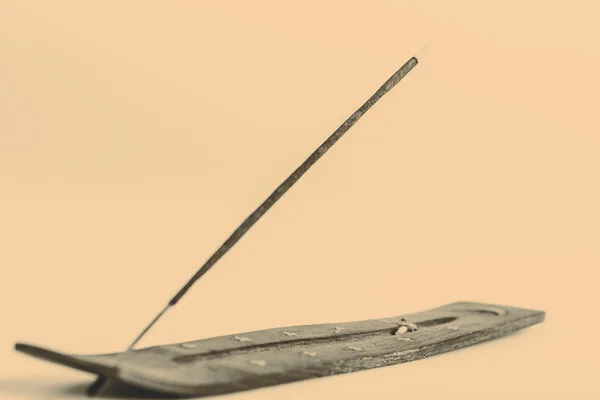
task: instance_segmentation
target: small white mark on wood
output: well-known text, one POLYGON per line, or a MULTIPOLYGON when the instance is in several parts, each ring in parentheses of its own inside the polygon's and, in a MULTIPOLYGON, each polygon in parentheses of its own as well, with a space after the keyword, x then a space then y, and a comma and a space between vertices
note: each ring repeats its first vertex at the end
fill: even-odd
POLYGON ((344 327, 335 327, 334 330, 335 333, 338 333, 342 331, 348 329, 344 327))
POLYGON ((358 351, 360 351, 365 350, 361 347, 347 345, 346 347, 351 350, 358 351))
POLYGON ((413 338, 405 337, 400 337, 398 338, 397 339, 397 340, 406 342, 413 341, 415 340, 413 338))
POLYGON ((262 367, 263 367, 267 365, 266 361, 262 360, 253 360, 249 363, 262 367))
POLYGON ((419 349, 408 349, 410 350, 398 351, 390 354, 393 356, 400 356, 410 354, 419 351, 419 349))
POLYGON ((299 334, 295 332, 283 331, 282 330, 282 334, 283 334, 289 337, 297 336, 299 334))
POLYGON ((183 343, 179 345, 181 346, 180 347, 188 349, 195 349, 197 346, 193 343, 183 343))
POLYGON ((452 330, 454 331, 457 331, 461 328, 454 326, 450 326, 446 328, 452 330))
POLYGON ((307 351, 303 351, 302 354, 303 354, 310 357, 314 357, 318 355, 318 353, 316 352, 307 351))
POLYGON ((236 336, 235 335, 234 340, 236 340, 240 342, 249 342, 252 340, 246 337, 242 337, 236 336))

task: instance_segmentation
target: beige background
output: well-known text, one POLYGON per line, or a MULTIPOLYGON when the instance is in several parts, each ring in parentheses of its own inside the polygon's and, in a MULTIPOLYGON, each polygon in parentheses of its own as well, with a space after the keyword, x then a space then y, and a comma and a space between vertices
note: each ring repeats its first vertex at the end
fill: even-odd
POLYGON ((279 326, 358 320, 415 312, 459 300, 490 302, 546 310, 548 321, 514 337, 409 364, 233 395, 237 399, 355 399, 370 398, 519 399, 600 399, 597 383, 599 228, 599 129, 600 55, 597 1, 339 1, 105 2, 4 0, 0 4, 0 263, 1 269, 0 398, 79 398, 91 376, 25 357, 11 350, 17 340, 83 353, 121 351, 229 234, 314 149, 390 75, 431 39, 432 43, 420 65, 357 124, 156 327, 140 345, 145 346, 279 326))

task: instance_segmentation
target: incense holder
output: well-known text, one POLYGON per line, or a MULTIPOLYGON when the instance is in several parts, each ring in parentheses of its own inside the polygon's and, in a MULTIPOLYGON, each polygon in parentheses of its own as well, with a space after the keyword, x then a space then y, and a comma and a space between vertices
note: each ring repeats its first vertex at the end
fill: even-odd
POLYGON ((296 326, 241 333, 182 343, 157 346, 120 353, 93 355, 71 355, 21 343, 16 344, 16 350, 41 359, 91 373, 135 387, 175 396, 204 396, 228 393, 393 365, 425 358, 508 335, 520 329, 542 322, 546 313, 540 311, 496 305, 465 302, 458 302, 423 312, 389 318, 343 323, 296 326))

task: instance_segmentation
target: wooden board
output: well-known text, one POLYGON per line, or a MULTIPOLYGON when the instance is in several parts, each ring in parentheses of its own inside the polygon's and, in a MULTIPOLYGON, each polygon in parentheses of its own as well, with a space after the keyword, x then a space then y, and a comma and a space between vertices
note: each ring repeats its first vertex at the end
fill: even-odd
POLYGON ((545 312, 497 305, 461 302, 422 312, 390 318, 344 323, 298 326, 256 331, 175 344, 157 346, 123 353, 79 356, 65 354, 25 344, 16 344, 17 350, 38 358, 99 375, 134 386, 171 395, 194 396, 221 394, 397 364, 432 356, 507 335, 515 331, 543 321, 545 312), (402 317, 416 324, 418 330, 397 335, 398 323, 402 317))

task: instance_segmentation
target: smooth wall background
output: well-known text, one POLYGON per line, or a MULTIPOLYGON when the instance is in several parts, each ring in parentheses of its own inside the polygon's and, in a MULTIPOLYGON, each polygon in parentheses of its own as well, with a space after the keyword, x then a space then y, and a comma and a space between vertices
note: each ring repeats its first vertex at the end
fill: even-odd
POLYGON ((17 354, 11 349, 17 339, 76 353, 122 351, 153 316, 255 207, 406 60, 431 41, 422 62, 345 136, 151 332, 140 345, 147 346, 279 326, 358 320, 410 313, 461 300, 487 302, 546 310, 547 321, 512 337, 413 363, 232 395, 236 399, 360 399, 364 398, 525 399, 600 399, 597 378, 600 164, 598 3, 594 1, 337 1, 105 2, 4 0, 0 4, 0 291, 0 398, 83 398, 83 389, 94 377, 17 354))

